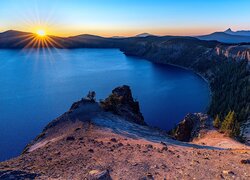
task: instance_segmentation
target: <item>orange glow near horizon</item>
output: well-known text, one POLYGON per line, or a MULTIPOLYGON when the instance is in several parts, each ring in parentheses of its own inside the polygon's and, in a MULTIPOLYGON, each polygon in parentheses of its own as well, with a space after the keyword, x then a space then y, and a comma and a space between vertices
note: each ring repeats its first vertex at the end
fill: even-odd
POLYGON ((25 35, 21 35, 16 38, 18 38, 21 40, 15 45, 25 44, 25 47, 22 49, 33 48, 39 48, 37 49, 44 48, 63 48, 63 47, 58 40, 49 36, 44 29, 39 29, 34 32, 36 33, 32 33, 25 35))
MULTIPOLYGON (((65 37, 74 36, 84 34, 89 34, 101 36, 106 37, 121 36, 128 37, 143 33, 147 33, 162 36, 166 35, 181 36, 193 36, 204 35, 219 31, 224 31, 227 29, 221 28, 196 28, 178 28, 174 29, 168 28, 154 29, 150 28, 140 29, 117 29, 113 30, 104 28, 92 28, 86 27, 84 28, 66 29, 60 26, 56 26, 58 27, 48 28, 50 27, 42 28, 27 27, 19 28, 13 28, 13 30, 21 31, 26 32, 30 32, 40 36, 40 37, 44 36, 53 35, 51 36, 65 37)), ((11 29, 2 29, 1 32, 2 32, 6 31, 11 29)))
POLYGON ((235 30, 245 30, 249 29, 249 21, 247 17, 250 11, 247 8, 250 2, 241 2, 233 1, 225 6, 226 0, 216 1, 201 1, 193 0, 180 2, 168 0, 161 0, 157 1, 149 0, 143 4, 143 9, 140 1, 95 1, 79 0, 75 3, 68 1, 59 1, 43 0, 41 1, 13 0, 11 1, 5 1, 1 2, 1 6, 4 10, 0 12, 2 18, 0 24, 0 32, 11 30, 17 30, 27 32, 37 33, 38 28, 45 30, 47 35, 51 35, 63 37, 73 36, 83 34, 88 34, 97 35, 105 37, 120 36, 128 37, 143 33, 148 33, 157 35, 192 36, 209 34, 213 32, 224 31, 229 28, 235 30), (231 13, 237 8, 241 9, 236 13, 231 13))

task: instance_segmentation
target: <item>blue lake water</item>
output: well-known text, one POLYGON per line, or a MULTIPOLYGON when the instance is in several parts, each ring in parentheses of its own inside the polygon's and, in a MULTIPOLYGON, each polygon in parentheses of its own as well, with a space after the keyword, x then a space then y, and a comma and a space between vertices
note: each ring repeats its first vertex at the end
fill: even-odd
POLYGON ((133 95, 140 103, 141 110, 147 123, 150 125, 159 127, 168 130, 181 120, 187 113, 205 111, 209 102, 209 89, 207 83, 201 78, 192 72, 172 66, 157 65, 145 60, 133 57, 128 57, 116 49, 92 49, 58 50, 55 49, 51 50, 0 50, 0 157, 0 161, 16 156, 23 150, 24 146, 40 133, 46 124, 69 109, 72 103, 85 96, 89 90, 95 90, 97 94, 97 99, 102 99, 106 97, 110 94, 112 89, 118 86, 125 84, 131 86, 133 95))

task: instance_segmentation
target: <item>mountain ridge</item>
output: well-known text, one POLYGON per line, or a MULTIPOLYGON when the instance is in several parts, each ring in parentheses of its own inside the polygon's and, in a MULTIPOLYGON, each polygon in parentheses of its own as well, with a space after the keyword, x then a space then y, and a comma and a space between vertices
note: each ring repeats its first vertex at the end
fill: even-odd
POLYGON ((228 34, 235 35, 246 36, 250 36, 250 30, 244 30, 232 31, 232 29, 230 28, 225 31, 224 32, 228 34))
POLYGON ((225 31, 221 32, 216 32, 206 35, 196 36, 198 39, 203 40, 214 40, 225 43, 250 43, 250 31, 232 31, 231 28, 230 28, 225 31))

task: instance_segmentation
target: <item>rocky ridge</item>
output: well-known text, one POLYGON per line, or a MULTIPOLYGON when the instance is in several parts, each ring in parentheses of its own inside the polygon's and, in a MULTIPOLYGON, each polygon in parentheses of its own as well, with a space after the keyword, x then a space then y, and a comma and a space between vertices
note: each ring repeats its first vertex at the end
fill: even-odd
POLYGON ((235 60, 236 61, 247 60, 249 63, 250 65, 250 45, 237 45, 225 46, 217 45, 215 49, 217 55, 222 56, 220 55, 227 57, 225 58, 230 58, 235 60))

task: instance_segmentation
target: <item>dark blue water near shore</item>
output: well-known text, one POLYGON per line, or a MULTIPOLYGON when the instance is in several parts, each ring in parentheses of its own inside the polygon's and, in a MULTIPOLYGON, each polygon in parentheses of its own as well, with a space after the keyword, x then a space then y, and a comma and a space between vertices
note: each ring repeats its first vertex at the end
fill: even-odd
POLYGON ((149 125, 156 126, 168 130, 181 120, 188 112, 199 112, 205 110, 209 102, 209 90, 208 86, 204 80, 192 72, 171 66, 157 65, 142 59, 131 57, 127 57, 118 50, 114 49, 88 49, 66 50, 57 50, 40 50, 39 52, 35 50, 24 51, 14 50, 0 50, 0 82, 1 86, 0 91, 0 160, 4 160, 18 155, 27 143, 40 133, 45 125, 50 121, 60 115, 68 109, 74 101, 76 101, 83 97, 90 90, 95 90, 97 94, 97 99, 105 98, 111 91, 114 87, 125 84, 131 86, 133 95, 140 103, 141 109, 146 121, 149 125))

